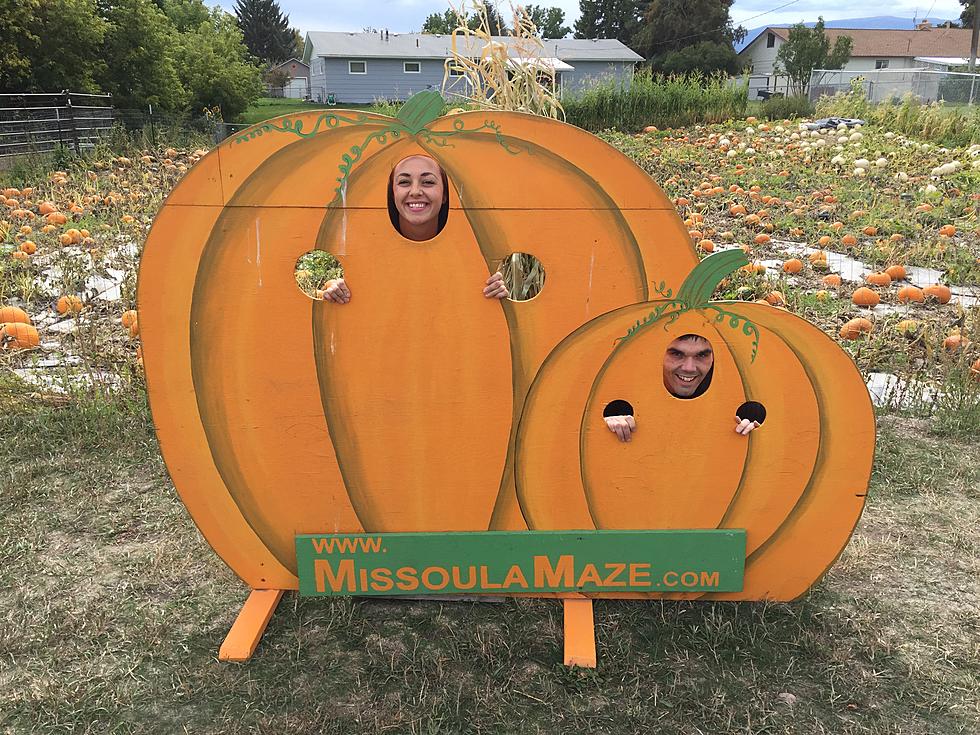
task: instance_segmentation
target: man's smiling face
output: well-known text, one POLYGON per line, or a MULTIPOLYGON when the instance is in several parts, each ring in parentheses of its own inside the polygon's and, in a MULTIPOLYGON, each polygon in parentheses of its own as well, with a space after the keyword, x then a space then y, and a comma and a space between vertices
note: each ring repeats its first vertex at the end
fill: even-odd
POLYGON ((700 336, 685 336, 674 340, 668 345, 663 366, 663 377, 664 385, 671 394, 680 398, 689 398, 697 391, 713 365, 713 352, 709 341, 700 336))

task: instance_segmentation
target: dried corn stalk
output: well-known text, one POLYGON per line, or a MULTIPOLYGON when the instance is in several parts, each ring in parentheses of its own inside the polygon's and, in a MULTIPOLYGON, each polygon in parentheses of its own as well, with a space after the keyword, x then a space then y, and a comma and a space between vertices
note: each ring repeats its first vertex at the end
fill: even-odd
POLYGON ((514 110, 563 120, 564 111, 558 98, 556 71, 543 55, 544 46, 529 15, 522 6, 511 6, 513 18, 513 33, 507 44, 493 38, 484 2, 463 3, 459 7, 450 5, 457 18, 458 26, 452 33, 451 57, 445 61, 443 91, 461 98, 481 109, 514 110), (479 21, 477 29, 468 28, 466 10, 469 4, 476 11, 479 21), (460 91, 465 81, 467 94, 460 91))

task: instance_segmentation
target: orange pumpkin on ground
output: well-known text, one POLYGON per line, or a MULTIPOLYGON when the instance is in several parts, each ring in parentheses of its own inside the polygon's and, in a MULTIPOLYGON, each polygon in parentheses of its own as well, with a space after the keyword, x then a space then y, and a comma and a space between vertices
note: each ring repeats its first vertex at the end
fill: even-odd
POLYGON ((880 296, 874 291, 866 287, 860 287, 853 292, 852 301, 855 305, 872 307, 877 306, 880 302, 880 296))
POLYGON ((783 271, 790 274, 796 274, 803 270, 803 263, 798 259, 794 258, 784 262, 782 268, 783 271))
POLYGON ((83 306, 81 299, 77 296, 73 295, 66 295, 59 298, 56 304, 56 310, 59 315, 72 314, 77 314, 82 310, 83 306))
POLYGON ((840 335, 843 339, 852 340, 858 339, 861 335, 869 334, 873 329, 873 323, 869 320, 863 317, 859 317, 850 320, 841 327, 840 335))
POLYGON ((0 308, 0 324, 7 323, 18 323, 31 324, 31 319, 27 312, 19 307, 11 306, 4 306, 0 308))
POLYGON ((869 284, 880 286, 886 286, 891 284, 891 278, 887 273, 881 272, 875 272, 867 275, 865 279, 869 284))
POLYGON ((942 304, 948 303, 951 299, 952 293, 950 288, 941 284, 934 284, 924 288, 923 293, 926 298, 930 298, 935 300, 942 304))
POLYGON ((899 264, 894 264, 885 269, 885 273, 888 274, 892 281, 897 281, 907 279, 907 273, 905 267, 899 264))
POLYGON ((40 342, 38 330, 34 326, 20 322, 12 322, 10 323, 0 324, 0 348, 7 349, 27 349, 39 346, 40 342))
POLYGON ((922 290, 914 286, 902 286, 897 293, 897 298, 901 303, 916 302, 924 302, 924 295, 922 290))
POLYGON ((821 279, 821 282, 826 285, 837 287, 841 286, 842 282, 841 276, 837 274, 828 274, 821 279))

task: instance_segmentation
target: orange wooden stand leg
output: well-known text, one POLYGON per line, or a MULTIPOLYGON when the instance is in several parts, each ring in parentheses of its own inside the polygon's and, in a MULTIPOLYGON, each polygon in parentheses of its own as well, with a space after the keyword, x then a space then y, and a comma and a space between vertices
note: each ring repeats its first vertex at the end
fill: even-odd
POLYGON ((253 654, 284 591, 285 590, 257 590, 253 589, 221 646, 219 652, 219 660, 238 662, 247 661, 253 654))
POLYGON ((578 666, 586 668, 595 668, 597 664, 592 600, 585 598, 563 599, 564 613, 564 665, 569 666, 578 666))

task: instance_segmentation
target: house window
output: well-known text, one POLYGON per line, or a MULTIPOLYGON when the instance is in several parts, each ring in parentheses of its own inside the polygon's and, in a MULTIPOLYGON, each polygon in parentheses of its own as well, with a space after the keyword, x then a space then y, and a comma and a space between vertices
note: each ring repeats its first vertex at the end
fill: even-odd
POLYGON ((366 61, 348 61, 349 69, 349 74, 367 74, 366 61))
POLYGON ((421 67, 420 62, 412 62, 406 61, 403 66, 404 69, 404 73, 421 73, 421 67))
POLYGON ((767 34, 766 48, 773 48, 775 45, 775 34, 771 32, 767 34))
POLYGON ((889 64, 889 59, 877 59, 875 62, 875 69, 883 69, 888 68, 889 64))
POLYGON ((449 66, 449 77, 459 77, 464 76, 463 70, 459 67, 453 66, 449 66))

